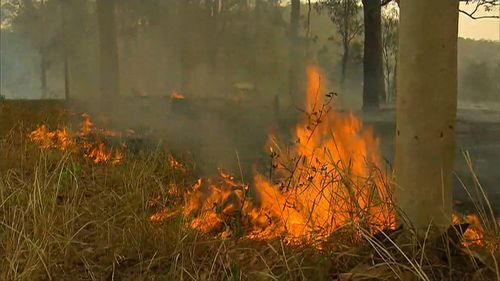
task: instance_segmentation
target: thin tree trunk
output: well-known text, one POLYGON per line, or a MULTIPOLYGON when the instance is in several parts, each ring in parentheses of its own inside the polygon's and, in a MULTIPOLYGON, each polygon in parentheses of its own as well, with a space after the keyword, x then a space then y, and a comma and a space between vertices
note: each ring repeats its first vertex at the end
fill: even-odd
POLYGON ((66 17, 66 12, 65 5, 67 5, 67 0, 62 0, 64 1, 60 1, 60 6, 62 25, 61 29, 63 45, 63 62, 64 88, 64 92, 65 100, 68 101, 70 97, 70 86, 69 69, 68 46, 68 38, 66 30, 67 26, 66 17))
POLYGON ((455 155, 455 135, 457 100, 457 47, 458 1, 410 0, 401 0, 398 78, 396 151, 395 173, 397 186, 396 191, 396 198, 403 215, 399 217, 400 221, 405 219, 418 230, 424 232, 430 224, 441 230, 448 227, 451 222, 452 199, 451 178, 455 155), (432 27, 432 31, 422 29, 423 26, 432 27))
POLYGON ((97 8, 99 32, 100 56, 100 92, 103 106, 109 108, 113 99, 119 96, 119 72, 118 49, 116 28, 115 15, 115 0, 97 0, 97 8))
POLYGON ((46 55, 46 51, 44 47, 43 46, 41 50, 40 51, 41 62, 40 65, 40 76, 41 88, 42 98, 48 98, 47 83, 47 68, 46 55))
POLYGON ((364 46, 363 69, 364 82, 363 85, 363 110, 371 110, 379 108, 379 98, 385 101, 385 90, 383 64, 383 57, 381 15, 381 8, 380 1, 368 0, 363 0, 364 21, 365 33, 364 46))
POLYGON ((346 41, 348 40, 344 40, 343 45, 343 53, 341 63, 341 80, 340 82, 342 91, 344 91, 345 87, 345 82, 347 75, 348 64, 349 58, 349 42, 346 41))
POLYGON ((207 51, 208 49, 208 60, 211 68, 215 71, 217 62, 217 57, 219 46, 219 31, 218 27, 219 23, 220 11, 220 1, 212 1, 209 5, 210 14, 209 15, 209 21, 210 23, 208 29, 207 36, 209 37, 207 51))
POLYGON ((300 48, 299 35, 300 6, 300 0, 292 0, 291 3, 290 33, 290 53, 289 84, 289 93, 291 96, 292 103, 296 103, 298 87, 299 87, 298 78, 297 76, 299 71, 300 66, 299 53, 300 48))
POLYGON ((392 72, 392 77, 393 84, 392 82, 392 87, 390 88, 392 101, 397 97, 397 82, 398 64, 397 53, 396 56, 396 60, 395 58, 394 66, 392 72))
POLYGON ((312 7, 311 0, 308 0, 308 4, 307 19, 307 29, 306 36, 309 40, 310 34, 310 27, 311 13, 312 7))
POLYGON ((181 32, 179 37, 179 50, 178 48, 180 63, 180 73, 181 79, 180 83, 181 93, 187 93, 190 79, 190 65, 188 43, 188 34, 191 30, 189 26, 190 25, 189 21, 191 17, 189 2, 187 1, 181 1, 180 7, 181 25, 187 29, 185 32, 181 32))
POLYGON ((39 51, 41 60, 40 67, 40 76, 41 88, 42 98, 47 98, 48 91, 47 90, 47 63, 46 52, 47 52, 45 36, 46 36, 45 31, 45 17, 44 13, 45 13, 44 9, 45 1, 43 0, 41 2, 40 14, 41 12, 40 33, 40 49, 39 51))

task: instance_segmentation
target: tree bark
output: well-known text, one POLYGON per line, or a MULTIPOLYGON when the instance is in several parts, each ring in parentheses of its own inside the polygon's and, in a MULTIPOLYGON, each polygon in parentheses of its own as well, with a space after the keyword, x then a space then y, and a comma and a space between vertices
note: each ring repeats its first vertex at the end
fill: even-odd
POLYGON ((371 110, 379 108, 379 99, 385 100, 385 90, 383 66, 382 26, 381 23, 381 8, 380 1, 376 0, 363 0, 364 22, 364 46, 363 69, 364 82, 363 85, 363 110, 371 110))
POLYGON ((116 28, 115 15, 115 0, 97 0, 97 10, 98 18, 100 53, 100 92, 102 101, 104 106, 109 107, 113 98, 119 97, 119 72, 118 49, 116 28))
POLYGON ((455 132, 457 101, 457 49, 458 1, 446 0, 441 1, 425 0, 401 0, 398 79, 396 150, 395 168, 396 184, 396 198, 402 213, 399 217, 400 222, 409 223, 419 231, 424 232, 430 224, 440 230, 448 227, 451 222, 452 200, 451 177, 455 155, 455 132))

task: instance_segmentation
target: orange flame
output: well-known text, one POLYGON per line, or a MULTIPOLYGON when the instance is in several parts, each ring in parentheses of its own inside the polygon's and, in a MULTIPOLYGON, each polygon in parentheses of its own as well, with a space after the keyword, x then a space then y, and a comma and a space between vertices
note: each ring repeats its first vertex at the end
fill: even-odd
POLYGON ((297 139, 295 169, 287 183, 289 189, 281 193, 262 175, 255 175, 256 190, 261 198, 263 208, 268 210, 276 220, 280 220, 287 235, 294 237, 327 236, 339 228, 351 224, 360 224, 374 231, 395 227, 395 220, 391 205, 385 177, 380 159, 379 142, 374 136, 371 129, 363 129, 363 123, 351 113, 346 116, 336 112, 332 112, 323 98, 320 75, 316 66, 309 66, 306 71, 308 79, 306 101, 307 120, 298 125, 295 130, 297 139))
POLYGON ((186 99, 185 98, 183 95, 179 93, 175 90, 173 90, 170 95, 170 98, 176 100, 186 99))
POLYGON ((102 129, 98 130, 94 127, 89 115, 86 113, 82 113, 82 120, 78 133, 70 133, 66 128, 58 129, 52 131, 44 124, 40 125, 28 135, 29 139, 43 149, 57 149, 63 151, 69 151, 82 154, 97 164, 107 162, 117 165, 121 162, 123 156, 121 150, 115 149, 107 148, 105 144, 100 140, 102 136, 111 137, 119 136, 117 132, 102 129))
MULTIPOLYGON (((321 94, 323 90, 319 72, 316 66, 309 66, 307 70, 306 112, 308 117, 296 127, 295 133, 298 140, 291 153, 292 167, 285 172, 281 171, 282 181, 277 185, 259 173, 254 174, 255 198, 246 197, 247 187, 222 174, 218 182, 211 179, 198 181, 191 192, 187 195, 183 215, 192 218, 190 226, 205 233, 222 230, 232 218, 237 217, 251 238, 271 238, 282 234, 291 239, 309 239, 326 237, 343 226, 354 225, 369 229, 373 232, 395 227, 395 217, 392 207, 387 181, 380 159, 379 140, 375 138, 371 129, 364 129, 362 122, 352 114, 345 115, 332 111, 321 94)), ((155 220, 161 217, 153 215, 155 220)))
POLYGON ((465 222, 469 224, 463 235, 461 242, 463 246, 468 247, 485 247, 493 252, 499 249, 498 239, 488 239, 491 237, 486 237, 486 233, 480 218, 475 214, 469 214, 460 218, 458 214, 452 213, 452 222, 455 226, 465 222))

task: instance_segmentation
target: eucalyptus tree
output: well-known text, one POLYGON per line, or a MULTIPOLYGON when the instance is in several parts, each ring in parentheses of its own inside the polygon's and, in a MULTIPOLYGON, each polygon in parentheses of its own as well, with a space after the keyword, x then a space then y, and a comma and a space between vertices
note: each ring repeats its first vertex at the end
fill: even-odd
POLYGON ((341 87, 344 88, 346 78, 351 46, 353 41, 360 33, 363 29, 363 24, 360 15, 361 7, 358 0, 320 0, 316 6, 317 10, 321 11, 325 10, 329 16, 331 21, 335 25, 337 32, 340 37, 340 42, 343 50, 341 62, 341 77, 340 79, 341 87))
POLYGON ((456 147, 455 139, 457 100, 457 48, 458 26, 458 1, 410 0, 400 0, 400 17, 397 113, 395 174, 396 178, 396 198, 403 215, 399 217, 423 233, 431 225, 441 230, 451 225, 452 196, 451 179, 456 147), (425 25, 428 31, 422 30, 425 25))

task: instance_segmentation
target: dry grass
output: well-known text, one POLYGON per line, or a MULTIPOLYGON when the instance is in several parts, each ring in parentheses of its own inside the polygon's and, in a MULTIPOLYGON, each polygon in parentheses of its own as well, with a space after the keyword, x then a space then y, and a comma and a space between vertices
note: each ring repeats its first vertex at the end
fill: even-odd
MULTIPOLYGON (((165 152, 160 148, 150 153, 125 157, 121 166, 95 165, 86 159, 68 153, 40 149, 26 140, 26 131, 33 126, 28 119, 12 118, 9 125, 2 114, 16 110, 0 112, 3 132, 0 143, 0 279, 5 280, 494 280, 499 277, 498 260, 498 249, 464 247, 445 236, 416 239, 410 233, 388 232, 374 236, 362 229, 343 229, 335 233, 326 241, 321 250, 304 245, 292 246, 279 239, 267 241, 253 241, 240 236, 223 239, 206 236, 188 228, 180 215, 156 224, 148 218, 162 207, 181 208, 183 201, 183 192, 191 187, 196 178, 192 173, 173 167, 165 152), (354 231, 364 233, 364 240, 349 248, 341 245, 352 245, 350 234, 354 231), (11 126, 19 120, 25 120, 22 126, 11 126), (178 193, 168 192, 174 186, 178 193)), ((481 203, 482 217, 488 235, 498 242, 498 226, 485 205, 481 203)), ((33 121, 62 122, 58 117, 36 115, 33 121)))

